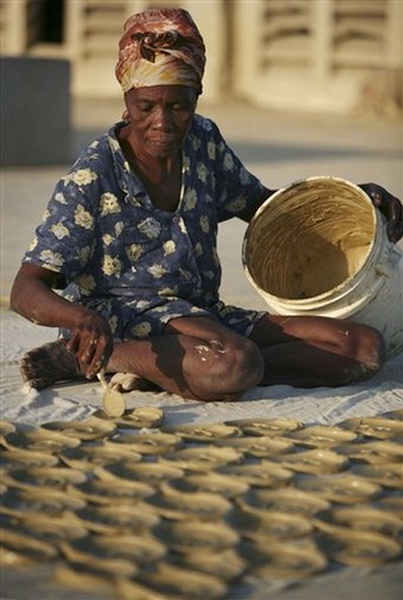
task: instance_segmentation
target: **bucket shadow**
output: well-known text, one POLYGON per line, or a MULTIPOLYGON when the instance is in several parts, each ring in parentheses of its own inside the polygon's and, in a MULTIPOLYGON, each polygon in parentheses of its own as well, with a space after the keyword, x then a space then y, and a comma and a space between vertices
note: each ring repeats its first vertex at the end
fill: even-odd
POLYGON ((398 152, 391 150, 367 149, 351 147, 352 146, 336 148, 330 146, 295 144, 289 145, 265 143, 257 142, 250 140, 241 141, 237 140, 229 141, 232 149, 244 160, 256 163, 265 162, 284 162, 298 160, 303 160, 310 161, 314 159, 350 157, 350 156, 356 159, 360 157, 377 157, 385 159, 394 159, 398 158, 398 152))

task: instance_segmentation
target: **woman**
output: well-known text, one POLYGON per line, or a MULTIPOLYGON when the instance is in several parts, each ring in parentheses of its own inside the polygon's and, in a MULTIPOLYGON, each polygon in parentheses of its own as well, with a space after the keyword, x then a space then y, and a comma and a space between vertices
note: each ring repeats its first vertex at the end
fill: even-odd
MULTIPOLYGON (((205 400, 235 400, 252 386, 283 383, 298 386, 337 386, 366 379, 380 368, 385 358, 382 336, 374 329, 362 325, 320 317, 282 317, 225 305, 219 300, 220 268, 216 250, 217 223, 236 216, 248 222, 262 202, 273 193, 248 172, 224 141, 214 122, 195 114, 205 63, 205 48, 199 32, 187 11, 179 9, 152 9, 132 16, 126 23, 120 43, 116 74, 124 93, 126 109, 124 119, 82 153, 67 176, 59 182, 14 283, 11 296, 11 308, 37 324, 61 328, 61 339, 27 353, 20 368, 25 381, 38 390, 58 381, 83 376, 92 379, 103 368, 109 373, 129 373, 129 389, 149 382, 184 397, 205 400), (63 296, 58 293, 56 288, 64 288, 63 296)), ((389 237, 397 241, 403 232, 401 203, 380 187, 371 185, 363 186, 389 218, 389 237)))

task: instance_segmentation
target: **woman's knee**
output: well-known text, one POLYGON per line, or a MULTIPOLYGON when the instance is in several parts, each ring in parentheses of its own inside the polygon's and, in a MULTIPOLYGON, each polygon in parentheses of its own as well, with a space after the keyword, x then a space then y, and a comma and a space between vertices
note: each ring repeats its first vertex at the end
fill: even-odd
POLYGON ((384 340, 382 334, 376 329, 372 327, 357 323, 349 323, 345 322, 340 331, 341 333, 339 353, 349 359, 348 366, 345 367, 345 376, 346 382, 359 381, 363 381, 369 378, 380 370, 385 361, 386 353, 384 340))
POLYGON ((229 383, 237 390, 244 391, 254 386, 259 384, 263 377, 265 368, 263 357, 257 345, 252 341, 248 339, 243 339, 242 343, 235 346, 229 357, 230 364, 227 366, 230 373, 230 379, 229 383))
POLYGON ((381 333, 376 329, 372 327, 363 325, 357 325, 356 343, 357 353, 356 357, 363 367, 364 370, 370 375, 378 371, 384 363, 386 358, 386 349, 384 339, 381 333))
POLYGON ((206 361, 205 368, 200 369, 195 379, 197 382, 198 394, 202 400, 237 400, 247 390, 259 384, 264 374, 264 362, 260 351, 254 342, 246 338, 222 342, 213 340, 198 350, 202 353, 201 360, 204 352, 209 355, 206 361))

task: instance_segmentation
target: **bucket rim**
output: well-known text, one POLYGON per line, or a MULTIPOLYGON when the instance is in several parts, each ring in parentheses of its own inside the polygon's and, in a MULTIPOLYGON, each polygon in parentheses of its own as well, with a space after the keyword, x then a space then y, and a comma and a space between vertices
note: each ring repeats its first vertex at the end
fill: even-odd
POLYGON ((303 308, 305 306, 317 302, 325 301, 328 297, 333 297, 335 293, 345 290, 344 295, 348 294, 351 290, 357 286, 364 276, 363 271, 373 256, 376 243, 376 236, 375 234, 369 245, 366 257, 359 270, 349 277, 345 279, 337 285, 321 294, 307 298, 289 298, 278 296, 266 291, 257 284, 251 273, 246 260, 246 252, 250 231, 268 205, 284 193, 289 191, 298 186, 309 182, 332 181, 345 184, 356 191, 367 203, 371 210, 374 226, 374 231, 376 232, 381 221, 381 215, 376 209, 368 194, 356 184, 342 177, 329 175, 316 175, 293 181, 291 184, 277 190, 263 202, 249 222, 244 235, 242 246, 242 264, 247 278, 251 284, 265 301, 272 300, 275 305, 281 302, 290 306, 303 308))

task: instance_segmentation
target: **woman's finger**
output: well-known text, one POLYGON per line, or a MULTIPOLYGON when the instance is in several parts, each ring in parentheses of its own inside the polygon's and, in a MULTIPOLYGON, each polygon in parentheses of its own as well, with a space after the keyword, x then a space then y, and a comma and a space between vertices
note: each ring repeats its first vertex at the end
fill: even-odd
POLYGON ((387 219, 387 233, 389 240, 395 243, 403 237, 403 209, 400 200, 394 196, 389 191, 376 184, 371 183, 359 185, 365 191, 371 199, 375 207, 377 207, 387 219))
POLYGON ((95 377, 102 368, 106 366, 109 357, 111 353, 111 349, 108 349, 110 345, 106 339, 100 339, 97 345, 95 352, 93 353, 91 362, 87 365, 86 373, 87 377, 91 378, 95 377))

